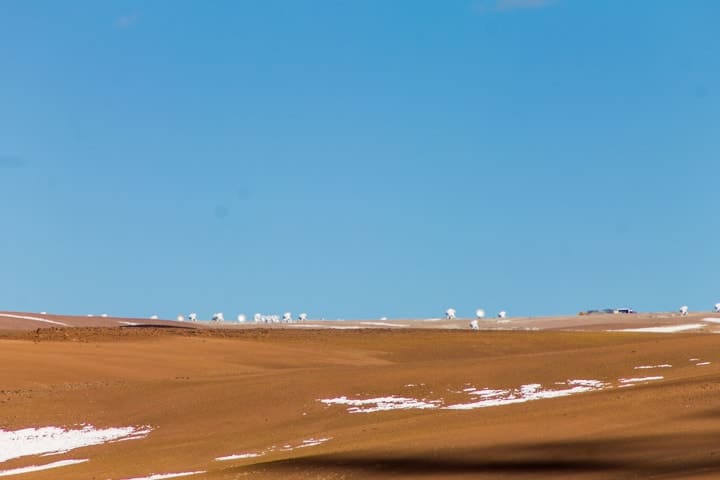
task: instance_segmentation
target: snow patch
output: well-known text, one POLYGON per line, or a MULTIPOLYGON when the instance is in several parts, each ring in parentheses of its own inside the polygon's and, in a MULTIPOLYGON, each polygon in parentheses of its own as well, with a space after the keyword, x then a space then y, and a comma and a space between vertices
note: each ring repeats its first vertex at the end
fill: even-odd
POLYGON ((468 403, 450 405, 442 408, 452 410, 467 410, 514 404, 543 399, 560 397, 602 389, 609 386, 607 383, 596 380, 582 380, 570 380, 564 383, 570 388, 560 389, 543 389, 541 384, 529 384, 523 385, 516 389, 508 390, 495 390, 491 389, 475 390, 469 394, 481 396, 482 400, 468 403))
POLYGON ((0 470, 0 477, 5 476, 9 476, 22 474, 40 471, 87 462, 89 459, 79 459, 77 460, 64 460, 42 465, 36 465, 5 470, 0 470))
POLYGON ((215 458, 216 461, 226 461, 246 459, 254 458, 262 456, 269 452, 278 451, 291 451, 297 448, 306 448, 320 445, 332 439, 332 437, 323 437, 321 438, 312 438, 302 441, 301 443, 294 446, 291 444, 286 444, 281 447, 274 445, 265 451, 261 452, 245 453, 224 456, 215 458))
POLYGON ((437 408, 440 401, 427 401, 404 397, 394 396, 365 399, 349 399, 345 396, 329 399, 324 399, 318 400, 326 405, 345 405, 349 406, 348 413, 370 413, 384 411, 406 409, 430 409, 437 408))
POLYGON ((244 453, 242 454, 238 454, 220 457, 215 458, 216 461, 226 461, 242 459, 254 458, 259 457, 264 455, 264 453, 244 453))
POLYGON ((651 377, 629 378, 622 378, 618 380, 621 384, 626 384, 642 382, 648 381, 652 381, 661 380, 665 378, 662 376, 649 376, 651 377))
POLYGON ((184 477, 189 476, 206 473, 206 471, 195 471, 193 472, 172 473, 168 474, 151 474, 150 476, 142 477, 137 477, 125 479, 123 480, 161 480, 173 478, 184 477))
POLYGON ((646 333, 673 333, 703 328, 706 326, 703 324, 686 324, 682 325, 677 325, 658 327, 653 327, 635 328, 615 330, 609 330, 612 332, 623 332, 646 333))
POLYGON ((673 366, 669 364, 661 364, 659 365, 649 365, 637 366, 633 368, 636 369, 646 369, 665 368, 670 368, 673 366))
POLYGON ((317 439, 313 438, 305 440, 303 440, 301 444, 296 447, 297 448, 304 448, 316 446, 320 445, 330 440, 332 438, 330 437, 322 437, 324 438, 319 438, 317 439))
POLYGON ((8 314, 2 313, 0 316, 2 317, 20 319, 42 322, 52 324, 63 326, 70 326, 67 324, 62 322, 49 320, 44 318, 28 316, 20 315, 8 314))
POLYGON ((364 326, 365 325, 379 326, 388 327, 409 327, 409 325, 405 324, 397 324, 381 322, 362 322, 364 326))
POLYGON ((336 326, 305 324, 288 324, 284 327, 291 328, 307 328, 328 329, 349 330, 353 330, 365 328, 369 327, 353 326, 336 326))
POLYGON ((58 427, 27 428, 14 431, 0 430, 0 462, 4 462, 9 460, 31 455, 42 455, 64 453, 82 447, 103 444, 109 442, 143 438, 151 432, 152 428, 147 426, 137 427, 114 427, 103 429, 97 429, 91 425, 86 425, 79 429, 68 430, 58 427))
POLYGON ((709 365, 712 363, 710 362, 699 362, 701 363, 697 363, 696 366, 702 366, 709 365))
POLYGON ((345 396, 329 399, 323 399, 317 400, 327 405, 343 405, 348 406, 348 413, 369 413, 392 410, 405 409, 433 409, 438 408, 450 410, 469 410, 479 408, 507 405, 542 399, 554 398, 604 389, 610 387, 608 383, 597 380, 576 379, 556 383, 567 387, 558 389, 544 389, 541 384, 536 383, 523 385, 515 389, 497 389, 468 387, 457 393, 463 393, 471 397, 474 401, 467 403, 445 405, 443 400, 416 399, 397 396, 392 396, 366 399, 349 399, 345 396))

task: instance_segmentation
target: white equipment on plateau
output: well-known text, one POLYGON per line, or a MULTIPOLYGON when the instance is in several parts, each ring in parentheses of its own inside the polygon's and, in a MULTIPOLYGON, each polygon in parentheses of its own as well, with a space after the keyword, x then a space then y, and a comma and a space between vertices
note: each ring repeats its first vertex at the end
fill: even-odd
POLYGON ((476 318, 479 319, 483 319, 485 316, 485 311, 482 309, 477 309, 475 313, 476 313, 476 318))
POLYGON ((456 317, 456 310, 453 308, 448 308, 445 313, 445 318, 449 320, 451 319, 455 319, 456 317))
POLYGON ((471 321, 469 325, 471 330, 479 330, 479 324, 477 319, 475 319, 471 321))
POLYGON ((247 320, 245 315, 243 314, 239 314, 237 318, 238 323, 243 323, 247 320))
POLYGON ((503 310, 504 311, 500 311, 497 316, 502 319, 506 318, 507 314, 507 312, 503 310))
POLYGON ((683 316, 687 316, 688 314, 688 306, 683 305, 683 306, 680 307, 679 311, 682 317, 683 316))

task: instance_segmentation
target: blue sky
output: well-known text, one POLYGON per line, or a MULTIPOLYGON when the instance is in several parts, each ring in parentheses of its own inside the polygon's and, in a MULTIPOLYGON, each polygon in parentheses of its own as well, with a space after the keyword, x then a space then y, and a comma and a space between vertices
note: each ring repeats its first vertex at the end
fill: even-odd
POLYGON ((505 308, 511 316, 574 313, 582 309, 626 305, 642 310, 708 309, 720 299, 719 195, 720 161, 720 2, 709 0, 592 0, 382 1, 378 0, 136 1, 71 1, 6 0, 0 3, 0 265, 0 309, 170 317, 196 310, 200 316, 293 312, 328 318, 425 317, 439 315, 452 305, 464 316, 483 306, 490 314, 505 308))

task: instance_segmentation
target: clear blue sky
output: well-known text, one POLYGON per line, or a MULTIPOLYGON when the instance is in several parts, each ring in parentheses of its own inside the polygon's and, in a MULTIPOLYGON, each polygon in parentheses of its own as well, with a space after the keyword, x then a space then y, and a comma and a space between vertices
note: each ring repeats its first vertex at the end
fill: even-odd
POLYGON ((307 311, 313 318, 434 317, 452 305, 464 316, 483 306, 490 314, 505 308, 511 316, 574 313, 582 309, 626 305, 642 310, 708 309, 720 299, 720 34, 720 2, 713 0, 436 0, 76 1, 7 0, 0 2, 0 269, 0 309, 170 317, 196 310, 204 319, 217 310, 226 315, 307 311))

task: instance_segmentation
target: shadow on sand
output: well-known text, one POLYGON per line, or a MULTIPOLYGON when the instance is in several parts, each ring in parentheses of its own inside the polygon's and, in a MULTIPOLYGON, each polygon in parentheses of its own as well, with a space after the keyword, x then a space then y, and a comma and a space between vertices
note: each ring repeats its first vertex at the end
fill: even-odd
MULTIPOLYGON (((319 474, 334 472, 360 478, 364 475, 380 478, 404 476, 416 477, 479 474, 505 476, 537 476, 549 478, 560 476, 571 479, 575 475, 594 473, 596 478, 645 478, 659 476, 674 478, 703 474, 711 478, 714 471, 720 479, 720 447, 717 443, 718 432, 698 434, 679 434, 595 440, 582 440, 570 443, 549 443, 506 445, 502 447, 471 449, 436 449, 426 452, 400 453, 358 452, 309 456, 299 458, 259 463, 249 467, 250 471, 277 472, 292 477, 292 473, 319 474)), ((248 466, 237 471, 248 472, 248 466)))

